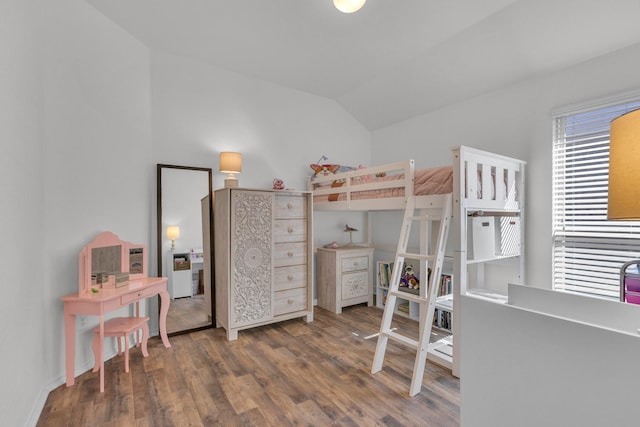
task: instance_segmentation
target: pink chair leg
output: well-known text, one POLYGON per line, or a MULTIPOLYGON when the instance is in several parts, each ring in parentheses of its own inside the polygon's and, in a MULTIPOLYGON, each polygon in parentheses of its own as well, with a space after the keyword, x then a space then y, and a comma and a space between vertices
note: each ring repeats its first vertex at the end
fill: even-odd
MULTIPOLYGON (((126 373, 129 373, 129 348, 128 337, 125 333, 124 338, 124 346, 125 370, 126 373)), ((119 343, 120 342, 120 338, 118 338, 119 343)))
POLYGON ((92 372, 96 373, 99 369, 99 346, 98 342, 99 338, 99 334, 94 332, 92 345, 94 356, 94 366, 92 372))
MULTIPOLYGON (((148 357, 149 355, 147 345, 149 334, 148 322, 144 322, 142 326, 142 353, 144 357, 148 357)), ((138 334, 137 330, 136 332, 136 336, 138 334)))

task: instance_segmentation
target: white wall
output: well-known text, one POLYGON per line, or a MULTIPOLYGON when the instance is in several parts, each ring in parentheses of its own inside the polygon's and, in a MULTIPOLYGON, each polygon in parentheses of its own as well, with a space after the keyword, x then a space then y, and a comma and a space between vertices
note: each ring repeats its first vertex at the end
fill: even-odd
MULTIPOLYGON (((78 253, 101 231, 110 230, 124 240, 149 246, 151 185, 154 170, 151 158, 150 123, 149 56, 146 48, 82 0, 64 0, 53 2, 40 2, 45 23, 43 30, 44 138, 44 263, 41 294, 44 299, 44 321, 36 331, 23 332, 24 336, 39 335, 45 344, 44 370, 51 385, 58 385, 65 375, 63 307, 60 297, 78 291, 78 253)), ((76 372, 84 372, 93 365, 90 329, 98 323, 95 317, 83 317, 77 321, 76 372)))
POLYGON ((40 49, 38 41, 38 10, 40 2, 31 0, 11 0, 0 3, 0 150, 0 223, 3 229, 3 236, 0 248, 0 264, 2 268, 2 296, 0 302, 0 375, 2 382, 0 389, 0 411, 3 425, 21 426, 32 412, 37 416, 39 408, 33 409, 34 402, 46 400, 46 392, 41 391, 48 376, 45 366, 46 350, 42 328, 45 323, 43 293, 44 286, 42 237, 43 231, 42 136, 41 132, 42 114, 42 90, 40 80, 40 49))
POLYGON ((372 163, 380 163, 405 158, 415 158, 417 168, 451 164, 450 146, 465 145, 527 160, 526 235, 526 283, 541 287, 551 287, 551 175, 552 137, 551 110, 562 106, 635 89, 640 86, 637 71, 640 67, 640 44, 630 47, 548 76, 544 76, 501 89, 377 131, 372 133, 372 163))
MULTIPOLYGON (((287 188, 306 189, 306 176, 312 172, 309 166, 325 154, 333 162, 350 165, 370 164, 369 132, 335 102, 320 97, 289 89, 218 68, 162 53, 152 52, 151 61, 153 158, 155 162, 169 164, 212 168, 214 173, 214 189, 223 187, 225 175, 218 172, 218 153, 222 151, 237 151, 243 154, 243 172, 237 175, 240 187, 255 188, 271 188, 273 179, 277 177, 283 179, 287 188)), ((315 238, 317 245, 342 238, 344 223, 362 224, 363 215, 344 214, 330 215, 316 215, 315 238)))

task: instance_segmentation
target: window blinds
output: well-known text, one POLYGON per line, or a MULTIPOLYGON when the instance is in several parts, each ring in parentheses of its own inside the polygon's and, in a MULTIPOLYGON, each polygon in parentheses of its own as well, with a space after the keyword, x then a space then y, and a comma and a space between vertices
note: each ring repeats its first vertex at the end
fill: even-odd
POLYGON ((640 108, 640 101, 633 101, 577 113, 554 116, 553 176, 553 275, 554 289, 593 295, 615 299, 619 299, 619 275, 621 265, 626 261, 640 257, 640 221, 607 221, 609 142, 610 121, 629 111, 640 108))

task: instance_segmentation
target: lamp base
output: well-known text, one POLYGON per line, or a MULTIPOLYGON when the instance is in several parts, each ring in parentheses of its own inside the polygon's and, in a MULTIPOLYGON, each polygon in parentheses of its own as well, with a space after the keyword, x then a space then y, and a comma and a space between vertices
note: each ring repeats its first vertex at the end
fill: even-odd
POLYGON ((238 180, 234 177, 230 177, 224 180, 224 187, 227 188, 238 188, 238 180))

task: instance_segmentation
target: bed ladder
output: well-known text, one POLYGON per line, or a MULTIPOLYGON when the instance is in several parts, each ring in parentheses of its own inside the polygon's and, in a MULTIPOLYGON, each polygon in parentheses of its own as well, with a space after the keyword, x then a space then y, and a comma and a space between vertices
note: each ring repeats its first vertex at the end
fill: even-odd
POLYGON ((387 344, 390 339, 416 349, 416 354, 411 385, 409 393, 411 398, 420 392, 426 363, 437 295, 452 211, 451 194, 446 194, 443 206, 438 208, 420 209, 416 216, 416 199, 414 195, 408 197, 394 263, 393 270, 384 310, 371 372, 375 374, 382 369, 387 344), (419 337, 418 341, 398 333, 391 328, 397 297, 420 304, 419 337), (430 265, 432 270, 428 281, 428 287, 425 291, 421 285, 420 296, 398 290, 405 258, 418 259, 425 268, 421 270, 425 275, 430 265), (421 228, 421 249, 419 254, 406 252, 413 222, 420 222, 421 228), (426 253, 430 245, 430 232, 432 228, 433 221, 439 221, 440 225, 438 232, 437 241, 434 253, 426 253))

